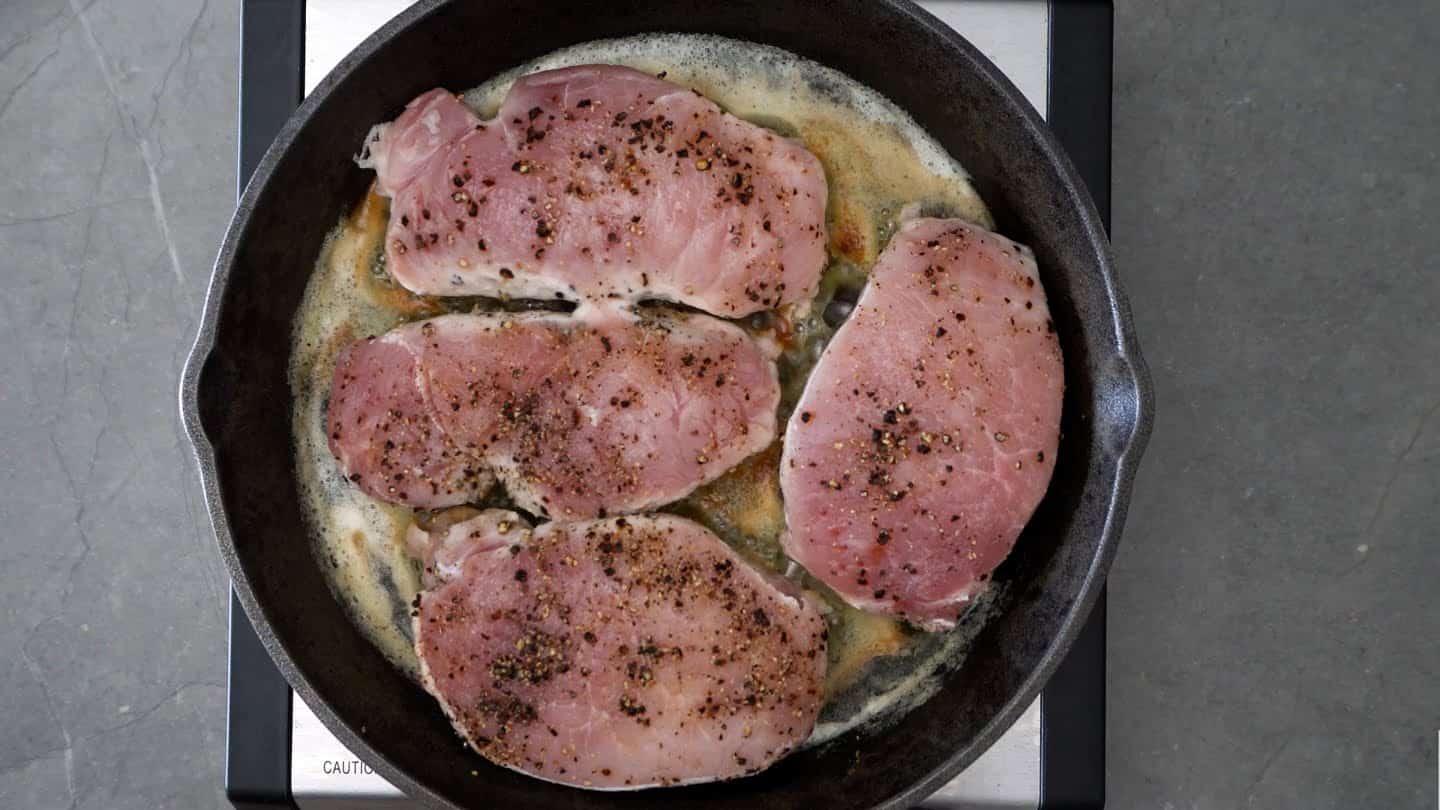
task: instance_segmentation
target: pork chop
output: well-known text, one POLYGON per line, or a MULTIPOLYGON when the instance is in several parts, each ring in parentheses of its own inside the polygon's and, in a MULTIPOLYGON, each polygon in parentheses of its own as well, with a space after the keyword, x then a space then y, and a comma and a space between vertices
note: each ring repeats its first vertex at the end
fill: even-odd
POLYGON ((328 443, 347 477, 367 493, 382 500, 423 508, 451 506, 480 500, 496 482, 483 453, 455 441, 440 427, 418 381, 418 351, 414 341, 373 339, 355 342, 342 350, 337 359, 327 414, 328 443))
POLYGON ((412 616, 424 686, 437 698, 459 733, 487 760, 546 780, 585 788, 618 790, 719 780, 751 774, 770 766, 810 735, 822 703, 826 630, 818 609, 783 580, 761 573, 701 525, 670 515, 545 524, 534 530, 516 513, 491 510, 429 536, 416 527, 411 529, 411 547, 430 546, 423 590, 412 616))
POLYGON ((482 121, 453 94, 438 88, 415 98, 396 121, 377 128, 366 145, 381 193, 392 198, 386 255, 388 272, 403 286, 420 294, 580 300, 664 299, 732 318, 813 297, 825 262, 826 181, 820 162, 799 144, 730 115, 695 92, 627 67, 593 65, 533 73, 516 80, 494 120, 482 121))
POLYGON ((434 508, 475 501, 494 471, 518 506, 537 515, 573 519, 639 511, 679 499, 765 446, 775 437, 779 389, 772 352, 735 325, 705 315, 661 312, 647 308, 640 313, 592 309, 585 317, 549 313, 448 315, 406 325, 348 346, 338 359, 329 407, 330 448, 351 480, 373 497, 414 507, 434 508))
POLYGON ((780 470, 788 528, 786 553, 860 609, 897 615, 931 630, 951 628, 993 570, 1005 558, 1045 492, 1055 462, 1063 389, 1062 357, 1032 255, 1023 246, 959 220, 919 219, 905 223, 879 258, 853 312, 824 351, 787 426, 780 470))

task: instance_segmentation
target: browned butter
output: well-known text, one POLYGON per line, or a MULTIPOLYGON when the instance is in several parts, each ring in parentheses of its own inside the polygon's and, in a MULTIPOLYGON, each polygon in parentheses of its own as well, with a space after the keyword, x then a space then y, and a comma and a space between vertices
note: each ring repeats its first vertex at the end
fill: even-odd
MULTIPOLYGON (((832 328, 822 316, 837 291, 853 296, 894 228, 901 208, 913 204, 990 226, 990 216, 959 165, 931 137, 889 101, 845 75, 779 49, 709 36, 665 34, 589 43, 556 52, 502 74, 466 94, 467 103, 489 118, 516 77, 536 70, 591 63, 621 64, 650 72, 701 92, 735 115, 801 140, 822 161, 827 175, 830 263, 815 302, 745 320, 745 327, 781 338, 782 426, 832 328)), ((418 669, 410 636, 409 605, 419 587, 418 568, 404 553, 403 534, 416 517, 412 510, 375 501, 347 482, 327 447, 323 420, 337 351, 349 341, 440 312, 515 305, 511 303, 419 297, 397 286, 385 275, 382 246, 389 206, 372 191, 339 223, 323 245, 296 320, 290 368, 297 470, 314 549, 334 592, 364 635, 398 667, 414 678, 418 669)), ((778 477, 779 442, 667 509, 703 523, 755 563, 794 579, 827 603, 830 628, 827 705, 812 741, 820 742, 852 728, 896 716, 932 695, 944 671, 961 659, 969 641, 964 631, 933 635, 919 634, 896 622, 849 608, 785 557, 779 543, 785 527, 778 477)))

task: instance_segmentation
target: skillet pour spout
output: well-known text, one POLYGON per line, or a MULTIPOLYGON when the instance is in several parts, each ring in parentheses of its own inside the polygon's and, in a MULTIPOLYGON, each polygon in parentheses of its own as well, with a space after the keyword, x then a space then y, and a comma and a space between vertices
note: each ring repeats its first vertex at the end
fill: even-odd
POLYGON ((196 454, 212 522, 240 602, 287 680, 342 742, 408 795, 433 807, 609 808, 912 807, 969 764, 1021 715, 1069 648, 1099 594, 1121 532, 1134 474, 1152 423, 1153 395, 1099 214, 1072 166, 1043 121, 999 70, 945 24, 905 0, 740 0, 715 5, 619 0, 598 11, 591 4, 540 0, 423 0, 387 24, 342 61, 287 121, 245 190, 218 256, 197 340, 186 363, 180 390, 182 417, 196 454), (409 99, 432 87, 466 88, 546 52, 585 41, 659 31, 714 34, 776 46, 840 70, 888 97, 911 115, 965 166, 1003 234, 1034 249, 1064 354, 1066 385, 1058 456, 1050 489, 1011 555, 995 574, 1001 601, 963 661, 929 702, 878 732, 847 734, 828 744, 797 752, 761 774, 732 782, 622 794, 583 793, 493 766, 463 747, 432 699, 387 662, 354 628, 330 591, 309 546, 295 479, 287 369, 292 323, 323 238, 370 182, 351 158, 372 124, 393 118, 409 99))

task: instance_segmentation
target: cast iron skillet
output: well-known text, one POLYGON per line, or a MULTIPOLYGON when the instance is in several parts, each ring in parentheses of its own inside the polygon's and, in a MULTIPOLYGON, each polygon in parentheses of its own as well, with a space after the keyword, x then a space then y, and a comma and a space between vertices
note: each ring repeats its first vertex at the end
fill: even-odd
POLYGON ((1084 623, 1116 548, 1134 471, 1151 422, 1151 391, 1097 212, 1071 166, 1036 113, 998 70, 950 28, 904 0, 728 0, 712 3, 618 0, 598 5, 544 0, 425 0, 383 28, 340 63, 293 115, 262 160, 244 194, 218 256, 199 335, 185 368, 181 392, 184 421, 198 458, 212 521, 242 605, 286 678, 340 740, 408 794, 433 805, 532 808, 909 807, 949 779, 990 745, 1032 701, 1084 623), (704 32, 772 44, 837 68, 881 92, 910 113, 968 168, 1003 233, 1034 248, 1064 352, 1067 384, 1059 456, 1048 495, 995 580, 1004 588, 1003 611, 985 626, 967 659, 929 703, 877 736, 847 735, 829 745, 792 756, 758 776, 728 783, 633 793, 589 793, 545 783, 491 765, 463 748, 434 701, 387 663, 353 628, 328 589, 311 552, 296 492, 286 369, 293 316, 324 236, 372 179, 351 160, 370 125, 394 117, 409 99, 431 87, 468 88, 517 63, 580 41, 654 31, 704 32))

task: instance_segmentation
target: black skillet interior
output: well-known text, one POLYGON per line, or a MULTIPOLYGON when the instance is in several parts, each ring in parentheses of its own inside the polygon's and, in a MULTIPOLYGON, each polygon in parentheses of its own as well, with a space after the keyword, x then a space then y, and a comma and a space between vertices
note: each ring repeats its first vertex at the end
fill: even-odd
POLYGON ((958 36, 908 3, 873 0, 739 0, 710 4, 624 0, 603 5, 532 0, 428 0, 352 53, 293 117, 256 173, 221 251, 209 310, 182 390, 221 544, 248 614, 287 678, 340 738, 407 793, 437 805, 544 808, 661 807, 904 807, 939 785, 987 747, 1031 701, 1081 625, 1113 553, 1135 463, 1148 428, 1149 390, 1094 207, 1037 117, 999 72, 958 36), (911 114, 967 167, 1004 233, 1034 248, 1065 353, 1067 383, 1061 449, 1049 494, 996 579, 1005 588, 1004 610, 986 625, 969 656, 931 702, 884 732, 799 753, 756 777, 725 784, 623 794, 586 793, 549 784, 489 765, 462 747, 433 701, 392 668, 352 627, 330 593, 310 552, 294 482, 286 369, 292 319, 324 235, 364 190, 370 178, 350 160, 370 125, 394 116, 407 100, 430 87, 468 88, 504 69, 567 44, 650 31, 705 32, 772 44, 842 70, 888 96, 911 114))

